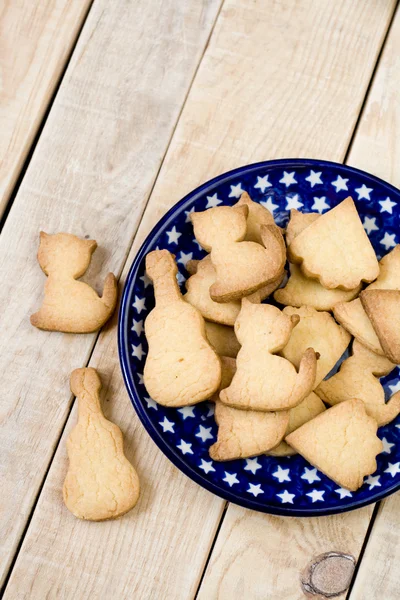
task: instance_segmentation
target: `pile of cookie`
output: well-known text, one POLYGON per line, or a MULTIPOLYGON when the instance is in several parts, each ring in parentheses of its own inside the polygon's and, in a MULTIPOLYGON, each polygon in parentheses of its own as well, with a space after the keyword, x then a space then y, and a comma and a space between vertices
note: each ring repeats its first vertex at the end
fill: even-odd
POLYGON ((350 197, 323 215, 293 210, 285 233, 276 225, 270 212, 244 193, 235 206, 219 206, 190 214, 196 239, 208 254, 202 260, 188 262, 187 292, 182 296, 176 279, 177 267, 173 256, 166 250, 155 250, 146 256, 146 271, 153 283, 156 304, 144 323, 149 348, 144 371, 144 382, 149 394, 156 402, 169 407, 182 407, 210 399, 215 403, 215 418, 218 425, 218 439, 208 450, 213 460, 222 461, 250 457, 264 453, 276 456, 288 456, 297 452, 342 487, 354 491, 362 485, 363 478, 376 470, 376 455, 383 450, 376 429, 395 418, 400 413, 400 391, 385 404, 384 391, 378 378, 391 372, 400 361, 400 244, 379 262, 350 197), (352 352, 335 375, 326 378, 352 341, 352 352), (287 259, 290 271, 286 284, 281 288, 287 259), (273 295, 275 304, 264 301, 273 295))

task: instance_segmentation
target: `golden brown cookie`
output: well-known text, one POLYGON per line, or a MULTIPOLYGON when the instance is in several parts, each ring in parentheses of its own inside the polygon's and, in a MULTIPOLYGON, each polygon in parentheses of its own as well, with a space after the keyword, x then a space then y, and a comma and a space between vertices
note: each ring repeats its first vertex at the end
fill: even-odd
POLYGON ((326 289, 320 284, 318 280, 306 277, 302 272, 299 266, 295 264, 290 264, 290 276, 285 287, 277 290, 274 295, 275 300, 284 305, 299 307, 305 305, 310 306, 320 311, 330 311, 339 302, 346 302, 351 300, 357 296, 361 289, 361 285, 352 290, 330 289, 326 289))
POLYGON ((303 213, 295 209, 291 209, 290 214, 290 219, 287 226, 286 233, 286 242, 289 247, 294 238, 298 236, 302 231, 319 218, 319 213, 303 213))
MULTIPOLYGON (((288 435, 310 420, 326 410, 325 405, 317 395, 316 393, 311 392, 300 404, 289 411, 289 422, 286 431, 286 435, 288 435)), ((267 453, 272 456, 288 456, 296 454, 295 450, 284 441, 283 441, 267 453)))
POLYGON ((361 302, 367 315, 370 320, 385 354, 390 360, 396 364, 400 363, 400 290, 367 289, 363 291, 360 296, 361 302))
POLYGON ((351 336, 342 327, 338 325, 330 314, 326 312, 318 312, 314 308, 307 306, 296 308, 287 306, 283 309, 283 313, 289 317, 297 314, 300 318, 300 322, 293 331, 288 342, 281 351, 282 356, 298 367, 307 348, 312 348, 320 355, 317 364, 317 370, 314 387, 317 387, 319 384, 335 365, 343 354, 350 342, 351 336))
POLYGON ((166 406, 177 407, 195 404, 210 397, 218 388, 221 378, 221 367, 219 358, 207 340, 204 320, 198 310, 183 300, 176 280, 177 268, 172 256, 167 250, 156 250, 146 255, 146 271, 153 283, 156 303, 155 307, 149 314, 145 322, 145 332, 149 348, 144 370, 144 383, 148 393, 157 402, 166 406))
POLYGON ((78 400, 78 423, 68 436, 67 445, 69 465, 63 488, 64 501, 68 509, 78 518, 96 521, 116 518, 126 513, 136 505, 140 490, 139 479, 135 470, 123 453, 123 437, 119 427, 105 418, 101 409, 99 396, 101 382, 95 368, 82 368, 72 372, 70 380, 71 390, 78 400))
POLYGON ((324 287, 331 289, 339 287, 345 290, 351 290, 360 285, 361 281, 371 282, 379 275, 379 265, 373 248, 364 229, 352 198, 348 198, 332 209, 322 215, 297 235, 291 243, 288 249, 289 261, 300 264, 303 273, 308 277, 317 278, 324 287))
POLYGON ((226 326, 206 321, 205 323, 206 335, 209 342, 219 356, 225 356, 233 358, 235 359, 240 348, 240 345, 235 334, 233 327, 226 326))
POLYGON ((220 393, 220 399, 223 403, 238 409, 268 411, 287 410, 297 405, 310 393, 314 386, 316 367, 316 355, 312 349, 306 350, 301 359, 298 373, 293 365, 283 358, 275 355, 287 344, 292 330, 298 322, 298 317, 291 318, 272 305, 262 304, 254 304, 244 297, 241 311, 235 323, 235 332, 239 341, 242 346, 237 357, 237 371, 230 386, 220 393))
POLYGON ((377 430, 376 421, 367 415, 362 400, 353 399, 341 403, 314 418, 286 437, 286 442, 315 467, 342 487, 351 491, 356 491, 363 483, 364 477, 375 472, 377 467, 376 457, 383 449, 382 443, 376 434, 377 430))
POLYGON ((261 229, 262 225, 274 225, 274 219, 270 211, 259 203, 252 200, 247 192, 243 192, 236 206, 246 205, 248 207, 247 226, 246 234, 244 239, 247 241, 252 241, 263 245, 261 234, 261 229))
POLYGON ((44 291, 45 295, 42 306, 30 319, 32 325, 44 330, 71 333, 87 333, 99 330, 110 317, 115 309, 117 298, 117 282, 113 274, 106 275, 102 298, 86 283, 77 281, 85 272, 89 266, 91 257, 97 246, 96 241, 81 239, 71 234, 61 233, 51 235, 41 232, 38 259, 40 265, 47 278, 44 291))
POLYGON ((218 302, 228 302, 251 294, 275 280, 282 274, 286 258, 286 249, 280 228, 274 225, 262 226, 260 231, 265 248, 255 242, 243 241, 246 234, 246 219, 249 208, 245 205, 234 207, 220 206, 201 212, 195 212, 190 215, 194 228, 196 238, 204 249, 211 252, 211 260, 216 272, 216 281, 210 288, 210 294, 212 299, 218 302))
POLYGON ((286 275, 286 271, 284 269, 279 277, 265 286, 261 288, 252 294, 246 296, 249 300, 255 303, 259 303, 266 299, 280 286, 286 275))
POLYGON ((396 366, 385 357, 377 355, 366 348, 354 339, 352 356, 343 362, 338 373, 321 383, 316 390, 322 399, 332 406, 355 397, 363 401, 368 415, 374 418, 379 426, 383 426, 393 420, 400 412, 400 392, 397 392, 385 405, 385 396, 383 387, 377 378, 390 373, 396 366))

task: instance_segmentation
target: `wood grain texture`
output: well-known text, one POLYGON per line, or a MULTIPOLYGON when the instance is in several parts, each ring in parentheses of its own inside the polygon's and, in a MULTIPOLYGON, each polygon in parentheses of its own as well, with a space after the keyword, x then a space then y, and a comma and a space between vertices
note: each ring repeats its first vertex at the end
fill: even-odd
POLYGON ((95 340, 95 335, 65 335, 40 331, 30 326, 29 317, 40 305, 45 278, 36 261, 39 231, 55 232, 64 231, 96 239, 99 245, 86 276, 87 281, 101 289, 107 271, 120 275, 134 232, 171 136, 183 102, 206 44, 220 4, 218 0, 207 0, 178 3, 173 0, 144 0, 111 2, 96 0, 91 10, 54 104, 0 238, 0 303, 2 334, 0 344, 1 391, 0 476, 2 486, 0 520, 0 580, 5 576, 72 404, 67 383, 71 370, 86 364, 95 340))
MULTIPOLYGON (((139 245, 160 216, 191 187, 223 170, 248 162, 275 156, 316 155, 339 159, 343 157, 393 8, 393 2, 372 2, 366 12, 364 2, 262 2, 227 0, 196 77, 128 259, 123 275, 124 279, 139 245)), ((111 327, 100 338, 89 364, 100 369, 110 402, 105 411, 126 432, 126 451, 138 468, 144 492, 136 510, 116 523, 88 524, 74 520, 61 503, 61 485, 67 469, 63 438, 57 451, 6 591, 6 598, 78 597, 82 598, 129 597, 143 598, 192 598, 224 505, 223 501, 198 488, 169 464, 138 425, 122 385, 115 349, 116 332, 111 327)), ((283 520, 253 514, 231 506, 218 539, 222 563, 226 563, 222 556, 228 523, 235 524, 237 545, 228 548, 235 564, 224 583, 230 591, 235 587, 249 563, 241 561, 241 525, 260 542, 258 551, 268 562, 276 552, 275 564, 280 568, 287 563, 295 577, 297 599, 300 595, 300 571, 318 553, 335 550, 358 553, 370 515, 370 509, 333 519, 311 520, 283 520), (269 530, 274 529, 274 543, 269 543, 269 530), (288 542, 297 550, 287 553, 288 542), (256 534, 261 522, 264 536, 256 534)), ((277 585, 272 591, 265 576, 263 598, 279 598, 279 584, 288 586, 283 568, 279 577, 274 572, 271 581, 277 585)), ((218 582, 207 573, 204 584, 210 593, 207 599, 215 597, 223 574, 218 570, 218 582)), ((60 403, 66 396, 66 380, 59 383, 60 403)), ((67 425, 66 434, 77 419, 74 411, 67 425)))
POLYGON ((58 82, 92 0, 18 0, 20 1, 4 0, 0 7, 0 206, 0 218, 4 210, 50 100, 58 82))

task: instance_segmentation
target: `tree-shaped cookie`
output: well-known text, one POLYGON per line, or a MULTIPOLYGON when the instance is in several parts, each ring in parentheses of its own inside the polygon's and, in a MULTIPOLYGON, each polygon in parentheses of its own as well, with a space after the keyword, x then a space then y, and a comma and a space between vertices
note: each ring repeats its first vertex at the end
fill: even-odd
MULTIPOLYGON (((220 402, 217 395, 215 402, 215 418, 218 425, 218 440, 209 449, 211 458, 218 461, 230 460, 258 455, 265 452, 279 444, 286 432, 289 419, 289 411, 274 412, 246 411, 229 407, 220 402)), ((235 359, 221 357, 222 369, 221 389, 227 387, 231 382, 236 369, 235 359)))
POLYGON ((243 241, 246 234, 246 219, 249 208, 245 205, 232 207, 226 206, 220 206, 201 212, 195 212, 190 215, 194 228, 195 235, 200 244, 206 251, 211 252, 211 260, 216 272, 216 281, 210 286, 210 294, 212 299, 218 302, 226 302, 249 295, 271 282, 276 281, 283 271, 286 258, 286 249, 280 228, 275 225, 262 226, 261 231, 264 247, 252 241, 243 241))
POLYGON ((349 197, 338 205, 318 218, 297 235, 290 244, 288 250, 289 261, 299 263, 306 277, 317 278, 324 287, 330 289, 339 287, 346 290, 351 290, 357 287, 362 281, 371 282, 379 275, 379 266, 372 246, 364 229, 356 208, 352 199, 349 197))
POLYGON ((69 465, 63 489, 64 502, 69 510, 78 518, 97 521, 117 518, 135 506, 139 496, 139 481, 136 471, 124 455, 123 446, 123 437, 119 427, 105 418, 101 409, 99 396, 101 382, 95 368, 82 368, 72 372, 70 380, 71 390, 76 396, 78 401, 78 423, 68 436, 67 445, 69 465))
POLYGON ((330 405, 334 405, 352 398, 356 397, 364 402, 367 413, 377 421, 378 426, 384 425, 395 419, 400 412, 400 391, 393 395, 389 402, 385 404, 385 396, 383 387, 377 378, 390 373, 396 366, 385 357, 377 355, 366 348, 356 340, 353 340, 352 355, 343 362, 338 373, 321 383, 316 390, 320 397, 330 405))
POLYGON ((71 234, 61 233, 51 235, 41 232, 38 260, 43 271, 48 277, 45 286, 45 297, 40 310, 31 316, 32 325, 45 330, 72 333, 88 333, 98 330, 110 317, 115 309, 117 298, 117 283, 113 274, 109 273, 105 280, 102 298, 86 283, 77 281, 85 272, 89 266, 91 257, 97 246, 96 241, 81 239, 71 234))
POLYGON ((315 467, 342 487, 351 491, 356 491, 363 483, 363 478, 375 472, 377 467, 376 456, 383 450, 382 441, 376 436, 377 424, 375 420, 367 415, 363 401, 356 399, 352 399, 331 408, 305 424, 285 438, 286 442, 315 467))
POLYGON ((261 227, 264 225, 274 225, 274 219, 270 211, 259 203, 253 201, 247 192, 243 192, 236 206, 246 205, 248 207, 247 224, 246 234, 244 239, 247 241, 251 241, 263 244, 261 233, 261 227))
POLYGON ((313 389, 316 371, 316 355, 312 348, 307 349, 301 359, 298 373, 293 365, 288 360, 276 355, 287 343, 293 329, 300 319, 296 316, 289 317, 272 305, 253 303, 243 298, 241 311, 235 323, 235 332, 239 341, 242 346, 237 357, 237 371, 229 387, 221 391, 220 400, 228 405, 238 409, 269 411, 290 409, 300 403, 313 389))
POLYGON ((166 406, 177 407, 195 404, 210 397, 219 387, 221 376, 221 367, 219 358, 207 340, 204 320, 199 311, 183 299, 176 279, 177 269, 173 256, 166 250, 155 250, 146 256, 146 271, 153 283, 156 305, 145 320, 145 332, 149 348, 144 370, 144 383, 149 394, 156 402, 166 406))

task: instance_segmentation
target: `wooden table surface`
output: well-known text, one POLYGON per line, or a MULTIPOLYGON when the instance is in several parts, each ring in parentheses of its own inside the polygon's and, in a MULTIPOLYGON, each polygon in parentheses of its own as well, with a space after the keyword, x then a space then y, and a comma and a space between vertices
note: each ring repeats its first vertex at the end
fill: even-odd
POLYGON ((378 504, 338 516, 297 519, 263 515, 227 504, 187 479, 163 456, 138 421, 124 387, 117 354, 116 316, 98 335, 66 335, 35 330, 28 319, 41 302, 44 280, 36 260, 39 231, 65 231, 96 239, 99 244, 86 279, 100 289, 106 273, 113 270, 122 285, 139 245, 160 216, 192 188, 224 171, 248 163, 281 157, 325 158, 358 166, 400 187, 400 11, 392 0, 4 0, 0 7, 0 209, 3 217, 0 238, 0 405, 0 533, 0 578, 5 599, 103 599, 300 600, 306 597, 301 581, 308 566, 325 552, 344 553, 357 563, 349 588, 342 560, 321 583, 319 599, 341 589, 335 598, 355 600, 398 600, 400 494, 378 504), (142 485, 141 499, 135 509, 115 522, 93 523, 76 520, 63 504, 61 490, 67 467, 65 439, 76 421, 76 406, 69 390, 69 372, 86 364, 98 368, 104 382, 104 413, 123 429, 126 453, 138 470, 142 485))

